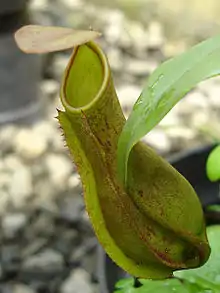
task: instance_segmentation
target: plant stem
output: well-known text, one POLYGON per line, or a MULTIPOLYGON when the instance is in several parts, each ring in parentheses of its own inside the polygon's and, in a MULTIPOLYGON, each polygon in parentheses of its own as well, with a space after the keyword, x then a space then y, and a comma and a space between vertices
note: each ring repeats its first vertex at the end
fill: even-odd
POLYGON ((136 288, 138 288, 142 286, 142 284, 139 280, 139 278, 135 277, 134 278, 134 285, 132 285, 136 288))

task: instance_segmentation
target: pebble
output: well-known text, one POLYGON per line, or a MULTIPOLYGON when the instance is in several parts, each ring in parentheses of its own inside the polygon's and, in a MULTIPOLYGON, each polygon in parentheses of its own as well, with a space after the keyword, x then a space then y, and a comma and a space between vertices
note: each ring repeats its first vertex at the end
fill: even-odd
POLYGON ((2 293, 12 293, 13 292, 13 288, 12 288, 11 284, 3 283, 1 284, 0 285, 0 289, 2 293))
POLYGON ((46 179, 44 178, 48 176, 48 173, 46 169, 45 171, 45 166, 41 163, 43 163, 42 160, 38 160, 40 161, 36 161, 32 164, 31 169, 32 175, 36 182, 40 180, 46 179))
POLYGON ((64 6, 67 7, 69 9, 73 9, 80 8, 82 7, 84 3, 80 0, 62 0, 62 5, 66 5, 64 6))
POLYGON ((75 189, 82 186, 79 174, 75 173, 74 173, 69 177, 68 182, 68 189, 75 189))
POLYGON ((35 236, 42 237, 49 237, 53 235, 55 231, 54 219, 50 212, 46 211, 45 212, 41 212, 39 216, 37 217, 32 225, 32 229, 34 230, 35 234, 35 236))
POLYGON ((148 48, 151 49, 161 49, 164 43, 164 36, 162 24, 156 21, 151 21, 148 27, 148 48))
POLYGON ((14 172, 22 168, 25 168, 25 165, 24 164, 16 153, 12 153, 14 154, 10 154, 5 157, 3 163, 4 161, 4 164, 5 168, 9 171, 14 172))
POLYGON ((80 239, 79 234, 77 230, 71 229, 72 230, 67 230, 60 233, 60 237, 55 241, 53 247, 58 251, 69 261, 69 256, 74 246, 75 247, 80 244, 80 239))
POLYGON ((132 47, 132 41, 130 36, 127 30, 128 29, 126 29, 123 34, 122 33, 118 42, 118 44, 119 48, 126 52, 130 52, 132 47))
POLYGON ((12 149, 13 145, 14 138, 16 134, 17 130, 17 127, 13 125, 6 125, 0 129, 0 133, 1 149, 2 150, 5 152, 6 152, 12 149))
POLYGON ((197 85, 198 90, 199 90, 206 96, 207 96, 211 93, 210 92, 214 90, 214 91, 218 91, 219 89, 219 81, 218 77, 213 78, 209 79, 208 79, 201 82, 197 85))
POLYGON ((10 172, 6 172, 2 171, 2 173, 0 170, 0 190, 7 190, 9 185, 10 185, 11 177, 11 176, 10 172))
POLYGON ((24 284, 14 284, 12 288, 12 292, 15 293, 35 293, 35 291, 30 287, 24 284))
POLYGON ((218 107, 220 110, 220 86, 215 85, 215 86, 212 87, 209 91, 207 95, 207 99, 212 106, 214 107, 218 107))
POLYGON ((58 191, 56 188, 55 190, 53 185, 51 185, 51 181, 49 180, 48 176, 44 176, 46 177, 38 180, 34 183, 34 194, 33 205, 38 208, 42 208, 48 211, 56 213, 57 210, 55 202, 55 199, 58 195, 59 190, 60 192, 60 187, 58 191))
POLYGON ((116 25, 113 24, 109 25, 105 31, 105 34, 106 40, 109 44, 114 45, 119 41, 121 33, 122 33, 122 29, 118 26, 114 26, 116 25))
POLYGON ((166 134, 172 139, 183 139, 190 140, 194 139, 196 135, 195 130, 191 129, 193 128, 189 128, 182 126, 174 126, 171 128, 167 129, 166 134))
POLYGON ((33 133, 38 137, 40 136, 42 141, 44 141, 46 145, 47 145, 53 141, 51 140, 56 140, 57 133, 56 130, 55 126, 49 121, 42 120, 42 121, 37 122, 32 128, 33 133))
POLYGON ((3 215, 8 209, 10 202, 10 197, 7 191, 1 189, 0 192, 0 215, 3 215))
POLYGON ((132 59, 128 59, 125 64, 125 68, 124 70, 128 73, 135 76, 142 77, 146 77, 154 71, 158 66, 158 62, 153 60, 146 60, 132 59))
POLYGON ((55 59, 52 68, 53 66, 52 71, 56 79, 59 80, 61 79, 65 70, 70 59, 69 53, 68 55, 60 54, 58 54, 55 59))
POLYGON ((189 111, 189 107, 193 107, 195 111, 196 110, 203 109, 208 109, 208 100, 207 98, 202 92, 198 91, 193 91, 191 92, 185 96, 184 101, 185 104, 189 111))
MULTIPOLYGON (((98 273, 95 269, 94 271, 94 264, 98 263, 97 262, 97 256, 95 248, 91 253, 87 253, 85 257, 83 257, 80 263, 81 263, 82 268, 84 268, 91 276, 93 278, 96 280, 98 280, 98 273)), ((96 249, 98 244, 96 242, 96 249)))
POLYGON ((38 271, 38 270, 43 271, 50 272, 50 271, 54 272, 62 271, 64 264, 63 256, 58 252, 54 250, 48 248, 43 251, 31 256, 24 260, 23 265, 23 270, 38 271))
POLYGON ((32 178, 30 170, 27 168, 20 168, 13 173, 11 177, 11 180, 9 188, 9 192, 12 203, 14 207, 19 208, 25 206, 27 200, 31 197, 33 193, 32 178))
POLYGON ((190 121, 191 128, 192 127, 196 129, 200 129, 199 128, 204 126, 205 125, 209 124, 211 118, 211 114, 210 116, 206 113, 209 111, 199 111, 195 113, 194 114, 191 118, 190 121))
POLYGON ((22 249, 22 256, 23 258, 27 258, 37 253, 44 247, 47 245, 48 241, 46 238, 34 238, 34 241, 33 241, 22 249))
POLYGON ((5 214, 2 220, 2 225, 3 235, 7 238, 15 238, 22 229, 26 226, 27 222, 27 217, 24 213, 20 213, 16 212, 18 213, 5 214))
POLYGON ((93 293, 93 291, 92 287, 90 283, 90 277, 88 273, 85 270, 81 269, 76 269, 71 272, 69 277, 64 281, 60 289, 61 293, 77 293, 81 292, 86 293, 93 293))
POLYGON ((50 176, 50 178, 54 186, 55 186, 61 190, 65 189, 66 186, 65 186, 68 179, 73 170, 73 165, 70 159, 67 158, 63 155, 58 155, 50 153, 45 159, 45 164, 47 169, 48 169, 50 176))
POLYGON ((3 172, 5 171, 5 165, 3 160, 1 158, 0 161, 0 172, 4 171, 3 172))
POLYGON ((81 214, 80 228, 79 228, 82 233, 84 238, 91 237, 95 236, 94 235, 94 233, 90 218, 89 219, 88 212, 85 210, 83 210, 81 214))
POLYGON ((4 243, 1 247, 1 262, 3 273, 6 276, 11 276, 17 273, 20 268, 21 264, 21 258, 20 249, 19 245, 15 244, 7 244, 6 246, 4 243))
POLYGON ((141 88, 137 86, 133 85, 122 85, 116 89, 119 100, 122 107, 125 112, 129 112, 130 113, 136 101, 141 93, 141 88))
POLYGON ((129 35, 132 43, 132 46, 137 50, 137 54, 141 51, 146 50, 148 46, 148 37, 149 39, 148 33, 146 29, 142 23, 138 21, 130 21, 129 23, 128 21, 127 30, 129 35))
POLYGON ((74 263, 75 262, 79 262, 83 259, 85 258, 86 259, 92 251, 94 251, 97 247, 97 239, 93 237, 90 238, 85 240, 85 241, 84 245, 81 245, 73 249, 72 253, 71 254, 70 261, 74 263))
POLYGON ((51 290, 51 282, 45 281, 47 280, 39 280, 39 277, 37 280, 33 278, 30 283, 31 288, 36 292, 40 293, 43 292, 41 293, 52 292, 57 292, 57 287, 59 286, 56 286, 55 290, 51 290))
POLYGON ((36 159, 46 152, 47 148, 47 142, 45 138, 41 135, 35 132, 34 132, 30 129, 21 129, 17 134, 14 139, 14 148, 17 153, 22 157, 29 160, 33 160, 36 159))
POLYGON ((176 113, 175 109, 172 109, 161 121, 159 124, 159 126, 166 128, 168 127, 172 127, 180 124, 181 123, 178 113, 176 113))
POLYGON ((110 47, 107 52, 108 60, 112 70, 118 72, 122 71, 123 69, 123 63, 124 65, 122 53, 118 49, 114 47, 110 47))
POLYGON ((82 196, 79 194, 77 195, 72 195, 65 198, 64 198, 59 206, 59 217, 63 220, 69 222, 75 223, 80 221, 81 217, 81 212, 84 206, 84 204, 82 196))
POLYGON ((185 40, 181 40, 175 41, 175 40, 173 41, 169 41, 165 43, 163 47, 163 51, 164 55, 168 58, 171 58, 177 55, 179 55, 183 53, 187 50, 187 44, 183 41, 185 40))
POLYGON ((72 254, 71 252, 70 260, 69 260, 71 264, 79 265, 81 261, 86 254, 86 250, 84 246, 82 245, 79 246, 73 249, 72 254))
POLYGON ((43 10, 47 8, 48 4, 48 0, 34 0, 30 1, 30 9, 33 10, 43 10))
POLYGON ((171 143, 165 131, 158 129, 154 129, 148 133, 143 139, 143 141, 150 145, 151 147, 155 148, 158 152, 163 153, 168 153, 171 149, 171 143))
POLYGON ((46 79, 48 80, 43 80, 41 83, 41 90, 46 96, 46 97, 51 99, 54 98, 59 91, 60 85, 58 81, 51 79, 46 79))
POLYGON ((107 20, 108 24, 105 29, 104 31, 105 39, 109 44, 114 45, 120 40, 120 37, 123 33, 124 15, 120 10, 116 10, 116 9, 110 14, 109 14, 106 20, 107 20))

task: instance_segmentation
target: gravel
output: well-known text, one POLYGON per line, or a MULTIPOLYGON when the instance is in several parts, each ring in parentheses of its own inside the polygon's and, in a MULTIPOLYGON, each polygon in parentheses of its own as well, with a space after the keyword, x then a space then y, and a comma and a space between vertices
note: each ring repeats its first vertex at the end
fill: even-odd
POLYGON ((61 293, 76 293, 80 292, 87 293, 91 293, 93 292, 92 287, 93 286, 89 285, 89 279, 90 277, 88 273, 82 269, 77 269, 70 273, 70 275, 64 282, 61 287, 61 293))
POLYGON ((22 231, 27 224, 28 218, 27 220, 27 216, 25 213, 17 212, 15 213, 9 213, 5 215, 4 216, 2 220, 2 232, 5 238, 12 238, 12 239, 16 237, 18 233, 22 231))

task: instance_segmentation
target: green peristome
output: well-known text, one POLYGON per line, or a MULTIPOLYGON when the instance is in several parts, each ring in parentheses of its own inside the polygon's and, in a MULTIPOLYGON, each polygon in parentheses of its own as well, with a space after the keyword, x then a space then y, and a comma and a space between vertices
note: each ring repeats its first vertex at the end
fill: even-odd
POLYGON ((183 269, 198 267, 205 263, 209 256, 210 250, 207 240, 203 214, 200 203, 192 187, 175 169, 159 156, 148 146, 140 142, 131 151, 128 164, 128 185, 126 189, 119 180, 116 171, 116 155, 119 136, 125 123, 125 119, 118 100, 112 80, 110 68, 106 57, 100 48, 92 42, 75 48, 65 74, 61 90, 61 100, 66 112, 59 111, 58 118, 63 129, 67 144, 77 166, 83 184, 86 207, 98 239, 111 258, 126 271, 135 276, 145 278, 160 279, 172 276, 173 271, 183 269))

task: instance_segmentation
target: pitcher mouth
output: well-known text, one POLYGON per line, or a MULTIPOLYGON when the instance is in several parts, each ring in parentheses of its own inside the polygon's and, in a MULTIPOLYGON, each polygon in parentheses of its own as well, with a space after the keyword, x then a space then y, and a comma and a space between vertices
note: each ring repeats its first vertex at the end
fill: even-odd
POLYGON ((108 62, 106 57, 97 45, 92 42, 90 42, 83 45, 75 47, 69 62, 66 69, 62 83, 60 95, 62 104, 66 110, 72 113, 78 113, 82 111, 85 111, 93 106, 102 96, 107 87, 110 73, 108 62))

